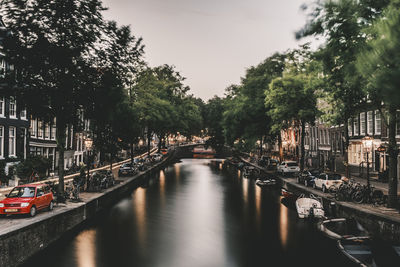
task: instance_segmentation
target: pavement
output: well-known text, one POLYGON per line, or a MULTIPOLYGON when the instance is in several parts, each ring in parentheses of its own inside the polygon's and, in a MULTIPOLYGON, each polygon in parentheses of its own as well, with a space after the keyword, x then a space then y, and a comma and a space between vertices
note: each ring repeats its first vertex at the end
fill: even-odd
MULTIPOLYGON (((130 158, 116 163, 113 163, 113 168, 112 168, 114 176, 114 177, 118 177, 118 172, 117 170, 122 164, 130 161, 130 158)), ((2 187, 4 188, 0 188, 0 200, 4 199, 5 197, 14 187, 2 187)), ((53 176, 55 177, 49 177, 49 178, 32 183, 30 184, 42 184, 48 182, 58 182, 58 176, 53 176)), ((74 177, 80 175, 80 173, 78 172, 73 174, 67 175, 64 176, 64 180, 65 184, 70 181, 72 181, 74 177)), ((90 174, 99 170, 109 169, 111 165, 106 165, 98 168, 92 169, 90 171, 90 174)), ((146 152, 142 154, 134 157, 135 158, 141 158, 147 155, 147 152, 146 152)), ((157 151, 157 148, 153 148, 150 153, 153 154, 157 151)))

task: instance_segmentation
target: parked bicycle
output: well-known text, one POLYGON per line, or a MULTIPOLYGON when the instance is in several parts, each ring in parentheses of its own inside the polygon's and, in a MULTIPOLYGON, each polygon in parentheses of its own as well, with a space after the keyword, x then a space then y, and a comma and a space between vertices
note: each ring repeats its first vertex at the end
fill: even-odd
POLYGON ((353 201, 354 195, 361 187, 361 184, 357 182, 356 183, 354 179, 350 179, 349 182, 343 183, 341 184, 335 193, 335 199, 339 201, 353 201))
POLYGON ((377 205, 382 205, 386 203, 386 198, 382 191, 383 190, 376 189, 371 185, 369 189, 367 185, 363 185, 354 193, 353 200, 353 201, 360 204, 361 203, 367 203, 377 205))

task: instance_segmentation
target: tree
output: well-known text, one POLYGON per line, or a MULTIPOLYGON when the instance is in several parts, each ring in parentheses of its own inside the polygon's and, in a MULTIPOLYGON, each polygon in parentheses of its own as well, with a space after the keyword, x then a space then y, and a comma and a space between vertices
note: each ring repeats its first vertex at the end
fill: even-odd
POLYGON ((264 93, 272 79, 281 76, 285 65, 285 56, 281 54, 276 53, 259 64, 248 69, 244 78, 242 78, 241 85, 237 86, 232 86, 227 88, 227 100, 224 117, 227 140, 230 143, 238 139, 244 140, 253 146, 258 139, 261 143, 259 153, 262 154, 263 141, 271 132, 271 122, 267 112, 267 108, 264 104, 265 97, 264 93))
MULTIPOLYGON (((330 95, 330 99, 334 116, 329 116, 332 120, 332 124, 342 124, 347 125, 348 120, 364 105, 365 96, 362 89, 365 86, 364 81, 356 70, 355 62, 357 53, 364 46, 367 36, 362 33, 363 28, 370 24, 381 12, 384 7, 388 4, 389 0, 374 1, 368 0, 338 0, 336 1, 318 1, 311 11, 310 19, 302 30, 297 33, 296 37, 301 38, 307 36, 323 36, 326 40, 324 45, 317 55, 323 63, 324 71, 326 82, 325 89, 330 95)), ((349 137, 348 128, 344 126, 345 142, 345 149, 344 154, 346 165, 346 175, 349 176, 348 161, 348 155, 349 137)))
POLYGON ((270 107, 268 113, 271 117, 273 121, 282 126, 282 122, 288 126, 301 126, 301 155, 300 166, 301 172, 304 168, 304 160, 305 156, 304 141, 306 123, 314 123, 317 113, 317 103, 314 88, 308 86, 308 79, 306 75, 288 73, 282 77, 276 78, 271 81, 269 90, 266 93, 266 99, 265 97, 266 106, 270 107))
POLYGON ((359 54, 357 64, 359 72, 368 82, 368 86, 365 89, 370 99, 380 111, 384 121, 389 130, 389 142, 388 146, 389 158, 389 192, 388 207, 398 207, 398 202, 397 189, 398 185, 397 178, 397 165, 398 149, 396 141, 396 125, 399 121, 397 109, 400 109, 400 97, 399 93, 400 75, 400 1, 394 0, 390 6, 386 8, 381 18, 369 28, 368 35, 372 36, 367 43, 366 49, 359 54))
POLYGON ((104 30, 96 50, 96 60, 94 66, 91 70, 92 77, 88 80, 95 81, 95 86, 91 86, 92 91, 88 91, 88 98, 91 104, 86 107, 87 117, 93 120, 93 127, 96 147, 102 151, 101 155, 105 152, 110 154, 112 163, 112 159, 119 147, 125 148, 129 146, 131 150, 131 161, 133 161, 133 144, 137 142, 140 135, 140 126, 138 120, 137 113, 131 101, 132 93, 130 89, 132 76, 136 75, 141 66, 144 46, 142 44, 142 39, 134 36, 128 26, 124 26, 118 27, 114 21, 110 21, 105 25, 104 30))
POLYGON ((10 78, 9 81, 12 89, 21 105, 26 106, 29 113, 42 118, 56 117, 58 161, 59 188, 58 200, 63 201, 64 181, 64 161, 65 131, 68 124, 75 124, 79 121, 78 112, 82 106, 87 105, 86 98, 82 97, 91 85, 86 79, 86 70, 90 67, 96 42, 100 36, 104 23, 101 13, 104 9, 99 0, 69 0, 59 1, 37 0, 28 1, 10 0, 5 0, 0 4, 4 20, 11 33, 7 37, 4 43, 4 47, 7 61, 15 67, 15 71, 8 77, 16 77, 16 79, 10 78))
POLYGON ((207 101, 205 108, 204 120, 204 124, 207 130, 207 133, 210 137, 206 143, 215 149, 219 153, 222 149, 225 143, 224 133, 222 119, 223 121, 223 114, 225 110, 224 105, 224 99, 217 96, 214 96, 213 98, 207 101))

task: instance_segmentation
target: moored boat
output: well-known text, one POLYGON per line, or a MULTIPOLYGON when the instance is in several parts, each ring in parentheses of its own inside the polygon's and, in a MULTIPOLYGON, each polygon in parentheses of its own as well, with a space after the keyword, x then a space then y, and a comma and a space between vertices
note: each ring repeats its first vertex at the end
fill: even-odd
POLYGON ((311 193, 309 197, 307 197, 303 194, 297 198, 296 203, 296 207, 299 218, 325 218, 325 213, 323 208, 322 201, 321 199, 316 197, 312 194, 311 193))
POLYGON ((350 237, 348 238, 338 240, 338 246, 342 253, 348 257, 352 261, 360 266, 365 267, 378 267, 374 259, 371 247, 371 241, 369 237, 350 237))
POLYGON ((363 226, 359 222, 352 218, 335 218, 333 219, 325 220, 320 223, 319 229, 329 237, 337 240, 341 239, 345 239, 355 237, 364 238, 368 238, 369 234, 363 226))
POLYGON ((287 190, 285 188, 281 188, 281 195, 286 198, 288 199, 292 199, 296 198, 296 195, 294 193, 287 190))
POLYGON ((273 185, 276 184, 276 180, 274 179, 264 179, 266 180, 257 179, 256 181, 256 185, 261 186, 273 185))

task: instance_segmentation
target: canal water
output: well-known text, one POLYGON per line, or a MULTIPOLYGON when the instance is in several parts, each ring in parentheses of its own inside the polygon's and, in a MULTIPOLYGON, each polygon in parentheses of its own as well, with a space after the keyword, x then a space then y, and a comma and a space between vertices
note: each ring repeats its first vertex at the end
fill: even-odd
POLYGON ((232 267, 281 266, 353 266, 338 250, 335 243, 318 231, 315 224, 298 218, 293 204, 282 201, 278 187, 259 187, 250 179, 242 178, 240 171, 218 160, 202 159, 185 159, 180 162, 166 168, 132 192, 131 196, 122 200, 93 224, 87 226, 77 234, 50 247, 27 262, 24 266, 59 267, 126 267, 131 266, 150 267, 212 267, 227 266, 232 267))

